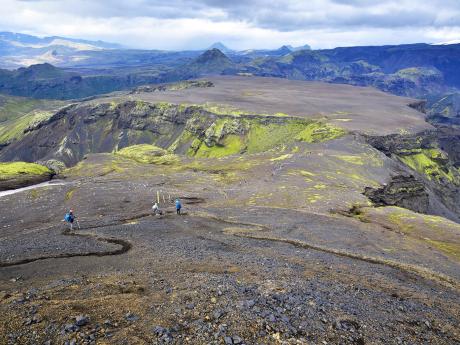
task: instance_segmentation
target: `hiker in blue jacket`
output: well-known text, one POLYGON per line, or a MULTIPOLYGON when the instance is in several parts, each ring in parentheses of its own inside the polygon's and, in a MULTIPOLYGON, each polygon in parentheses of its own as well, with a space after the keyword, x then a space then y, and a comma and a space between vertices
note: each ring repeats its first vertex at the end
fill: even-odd
POLYGON ((181 203, 179 199, 176 199, 175 202, 176 210, 176 212, 179 216, 181 213, 181 203))
POLYGON ((64 218, 63 222, 64 221, 70 225, 70 230, 73 230, 73 222, 74 222, 76 217, 75 216, 72 209, 70 209, 68 213, 65 214, 64 218))

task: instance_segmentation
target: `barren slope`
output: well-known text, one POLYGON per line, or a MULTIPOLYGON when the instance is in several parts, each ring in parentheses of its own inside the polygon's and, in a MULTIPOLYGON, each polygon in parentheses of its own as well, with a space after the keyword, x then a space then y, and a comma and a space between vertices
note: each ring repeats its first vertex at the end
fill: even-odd
POLYGON ((432 127, 424 121, 424 116, 416 110, 407 106, 421 101, 407 98, 393 96, 369 87, 359 87, 329 83, 297 81, 274 78, 246 77, 228 77, 213 77, 205 79, 212 81, 216 87, 202 88, 189 88, 178 92, 173 90, 161 92, 135 94, 131 97, 153 102, 163 101, 177 103, 203 104, 208 102, 212 105, 220 105, 224 104, 253 114, 270 114, 281 113, 315 119, 325 118, 350 130, 354 130, 366 133, 382 135, 407 131, 411 133, 415 133, 432 127))
POLYGON ((419 112, 407 106, 413 100, 386 95, 372 89, 261 78, 212 78, 213 86, 178 84, 159 89, 148 87, 126 94, 110 95, 68 107, 26 133, 23 138, 0 151, 0 157, 31 157, 60 159, 73 166, 58 174, 63 183, 0 197, 0 314, 0 342, 15 344, 59 343, 88 344, 325 344, 459 344, 460 254, 460 225, 446 218, 457 219, 459 172, 439 146, 430 129, 419 112), (69 232, 61 220, 67 208, 75 209, 81 227, 69 232), (152 216, 151 207, 158 194, 164 215, 152 216), (174 199, 180 198, 184 206, 182 216, 175 214, 174 199))

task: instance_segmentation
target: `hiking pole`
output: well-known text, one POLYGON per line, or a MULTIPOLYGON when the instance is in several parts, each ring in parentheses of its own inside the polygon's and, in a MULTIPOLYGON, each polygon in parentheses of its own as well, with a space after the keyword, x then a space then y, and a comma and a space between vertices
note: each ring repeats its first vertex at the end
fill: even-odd
POLYGON ((81 229, 80 226, 78 219, 75 219, 79 230, 81 229))

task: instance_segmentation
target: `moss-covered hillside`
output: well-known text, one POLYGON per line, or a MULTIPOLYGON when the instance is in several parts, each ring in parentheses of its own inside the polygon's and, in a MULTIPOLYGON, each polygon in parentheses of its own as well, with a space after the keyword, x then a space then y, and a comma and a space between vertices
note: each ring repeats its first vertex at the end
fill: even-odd
POLYGON ((8 163, 0 163, 0 190, 13 189, 18 188, 32 184, 46 181, 50 179, 54 172, 44 166, 38 164, 23 162, 10 162, 8 163))
MULTIPOLYGON (((140 156, 143 151, 154 157, 158 152, 147 146, 140 146, 132 152, 124 148, 134 145, 153 145, 172 153, 201 157, 220 157, 233 154, 262 152, 281 145, 291 145, 297 142, 316 143, 337 138, 345 134, 344 130, 333 125, 322 122, 285 115, 216 114, 199 105, 179 105, 168 103, 150 103, 142 101, 113 101, 108 103, 95 104, 73 105, 63 109, 52 116, 45 117, 23 137, 21 141, 12 144, 0 152, 0 159, 5 160, 17 159, 31 161, 57 159, 69 165, 76 164, 85 154, 101 152, 117 152, 140 156), (40 141, 40 146, 32 144, 40 141)), ((17 121, 17 127, 23 122, 17 121)))

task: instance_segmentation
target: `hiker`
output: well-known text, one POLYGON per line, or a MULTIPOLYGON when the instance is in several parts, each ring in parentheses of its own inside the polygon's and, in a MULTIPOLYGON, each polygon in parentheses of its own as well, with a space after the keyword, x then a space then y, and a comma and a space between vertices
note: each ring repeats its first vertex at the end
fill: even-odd
POLYGON ((181 206, 182 208, 180 200, 178 198, 175 200, 176 212, 179 216, 181 213, 181 206))
POLYGON ((70 230, 73 230, 73 222, 74 222, 76 217, 75 216, 72 209, 70 209, 68 213, 66 213, 63 221, 64 221, 70 224, 70 230))
POLYGON ((155 215, 157 214, 162 215, 163 213, 160 209, 158 204, 156 201, 152 207, 153 213, 155 215))

